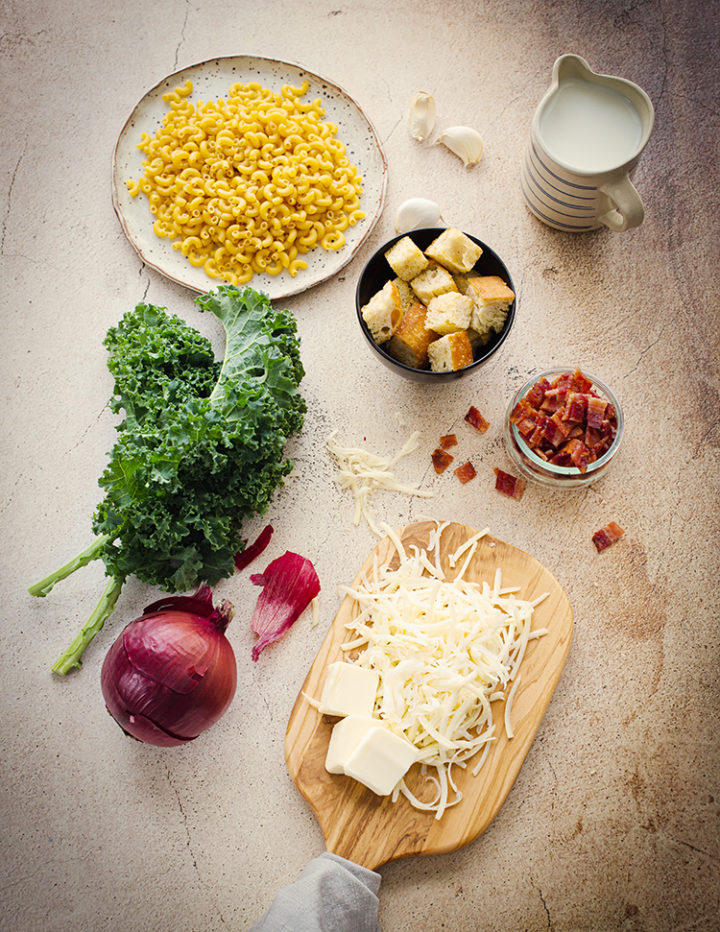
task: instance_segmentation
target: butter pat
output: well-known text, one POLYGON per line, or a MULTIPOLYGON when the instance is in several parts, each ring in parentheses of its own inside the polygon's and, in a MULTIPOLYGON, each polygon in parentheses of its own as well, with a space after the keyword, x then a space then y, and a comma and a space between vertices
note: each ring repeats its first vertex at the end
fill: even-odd
POLYGON ((345 774, 345 765, 359 744, 371 730, 383 727, 377 719, 359 715, 351 715, 344 718, 333 727, 328 747, 325 766, 329 773, 345 774))
POLYGON ((372 716, 379 680, 377 672, 342 661, 329 664, 318 711, 322 714, 343 717, 353 715, 368 717, 372 716))
POLYGON ((392 732, 381 724, 376 728, 369 729, 345 763, 344 771, 347 775, 360 782, 378 795, 385 796, 390 794, 400 779, 404 776, 417 758, 417 750, 410 742, 392 732))

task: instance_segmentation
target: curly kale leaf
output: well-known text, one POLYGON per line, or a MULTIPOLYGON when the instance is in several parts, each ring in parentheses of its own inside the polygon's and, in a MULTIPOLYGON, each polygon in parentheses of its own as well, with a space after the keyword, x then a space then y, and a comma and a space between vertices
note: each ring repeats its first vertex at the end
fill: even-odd
MULTIPOLYGON (((266 295, 224 284, 196 301, 200 310, 213 313, 222 323, 227 337, 223 362, 216 362, 210 342, 178 318, 157 307, 140 304, 108 332, 105 342, 110 354, 108 366, 115 380, 112 410, 126 414, 116 429, 119 435, 99 484, 106 494, 93 517, 93 528, 99 539, 79 557, 29 589, 35 595, 45 595, 57 581, 97 556, 104 560, 109 577, 120 584, 129 574, 168 591, 185 591, 205 581, 211 584, 234 572, 234 554, 243 547, 241 528, 244 518, 266 512, 273 495, 294 465, 283 453, 287 440, 302 428, 306 405, 298 390, 304 374, 295 320, 288 311, 274 309, 266 295)), ((81 638, 80 646, 53 667, 60 673, 79 665, 79 659, 88 642, 81 638)), ((113 589, 111 612, 119 589, 113 589)))

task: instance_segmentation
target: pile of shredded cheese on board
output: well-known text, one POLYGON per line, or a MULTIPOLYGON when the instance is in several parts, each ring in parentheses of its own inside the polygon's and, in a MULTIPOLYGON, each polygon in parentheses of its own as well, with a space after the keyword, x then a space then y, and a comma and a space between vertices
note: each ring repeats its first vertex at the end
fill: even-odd
POLYGON ((372 531, 378 536, 383 536, 374 517, 373 510, 370 504, 370 498, 375 491, 382 489, 412 496, 432 497, 433 493, 413 485, 404 484, 398 481, 392 471, 397 462, 417 450, 420 434, 419 430, 413 433, 397 454, 390 458, 384 458, 358 447, 342 447, 337 440, 337 431, 333 431, 326 439, 327 449, 337 466, 336 482, 342 490, 351 489, 355 502, 353 522, 357 526, 364 517, 372 531))
POLYGON ((511 714, 512 700, 519 681, 518 671, 529 641, 548 632, 544 629, 532 629, 533 610, 547 595, 529 601, 517 598, 517 589, 502 588, 501 572, 498 568, 492 585, 467 581, 464 577, 480 539, 488 533, 487 529, 472 536, 448 560, 452 568, 462 561, 454 579, 448 581, 440 565, 440 539, 447 522, 433 530, 427 551, 414 547, 409 555, 392 529, 384 527, 400 558, 399 566, 392 570, 375 563, 371 574, 355 587, 341 587, 357 604, 358 614, 347 626, 354 636, 341 647, 347 653, 359 652, 351 662, 379 671, 380 683, 374 713, 394 731, 415 745, 427 780, 434 784, 434 799, 421 802, 402 779, 392 794, 395 801, 401 792, 417 809, 434 811, 438 820, 447 808, 458 803, 462 797, 453 777, 452 766, 466 767, 466 761, 480 753, 472 772, 476 776, 496 738, 492 702, 504 697, 509 685, 504 722, 507 737, 512 739, 511 714))

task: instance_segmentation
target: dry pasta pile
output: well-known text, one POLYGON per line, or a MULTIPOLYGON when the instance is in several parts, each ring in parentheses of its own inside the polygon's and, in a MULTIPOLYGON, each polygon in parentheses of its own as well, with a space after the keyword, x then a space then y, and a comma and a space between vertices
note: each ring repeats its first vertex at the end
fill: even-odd
POLYGON ((345 245, 344 231, 364 216, 360 209, 361 179, 345 153, 345 145, 336 138, 337 126, 325 120, 320 99, 302 102, 309 86, 307 81, 300 87, 285 85, 278 94, 254 82, 230 86, 227 99, 190 103, 193 84, 189 81, 162 96, 170 108, 154 137, 144 133, 138 147, 145 155, 143 178, 126 182, 131 195, 145 194, 155 218, 153 229, 157 236, 173 238, 173 248, 181 251, 192 265, 203 268, 210 278, 244 285, 257 273, 295 275, 308 264, 300 257, 316 247, 334 251, 345 245))

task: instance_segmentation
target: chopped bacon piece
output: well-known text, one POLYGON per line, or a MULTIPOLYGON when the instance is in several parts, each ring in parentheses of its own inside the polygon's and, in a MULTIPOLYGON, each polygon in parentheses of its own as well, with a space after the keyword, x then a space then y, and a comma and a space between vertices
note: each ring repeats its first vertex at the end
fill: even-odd
POLYGON ((602 551, 621 538, 625 531, 617 525, 613 520, 609 524, 595 532, 592 536, 593 543, 594 543, 598 552, 602 551))
POLYGON ((548 421, 545 426, 545 437, 552 446, 557 446, 568 437, 572 427, 562 420, 560 412, 556 412, 548 421))
POLYGON ((531 447, 540 446, 545 438, 545 426, 549 419, 548 417, 538 412, 536 419, 536 428, 530 436, 528 441, 531 447))
POLYGON ((590 452, 585 444, 580 439, 573 439, 568 441, 563 450, 568 454, 573 465, 578 468, 581 473, 586 472, 589 460, 590 452))
POLYGON ((454 459, 454 457, 442 449, 436 448, 431 455, 433 465, 437 474, 443 473, 454 459))
POLYGON ((591 380, 577 368, 575 372, 560 373, 551 383, 544 377, 536 382, 515 405, 510 415, 510 421, 532 452, 540 458, 553 464, 578 468, 582 473, 609 450, 617 434, 617 413, 613 405, 609 403, 593 389, 591 380))
POLYGON ((576 387, 576 391, 580 393, 586 393, 590 391, 592 387, 592 382, 578 369, 576 369, 573 374, 573 379, 576 387))
POLYGON ((561 396, 558 388, 547 389, 544 395, 544 397, 539 409, 541 411, 551 414, 563 408, 564 400, 561 396))
POLYGON ((589 426, 585 430, 583 440, 588 449, 596 452, 599 452, 602 442, 602 437, 601 432, 589 426))
POLYGON ((604 419, 607 402, 601 398, 589 395, 587 405, 587 411, 586 422, 587 426, 597 429, 601 428, 604 419))
POLYGON ((496 490, 504 494, 517 500, 521 499, 526 486, 525 480, 508 473, 494 466, 494 471, 496 475, 496 481, 495 486, 496 490))
POLYGON ((475 406, 470 406, 470 407, 464 419, 481 433, 485 433, 488 429, 490 425, 475 406))
POLYGON ((525 398, 530 406, 534 408, 539 408, 543 400, 545 391, 550 388, 550 383, 545 377, 534 384, 528 392, 525 398))
POLYGON ((576 423, 584 423, 586 416, 588 400, 588 396, 580 393, 570 393, 563 415, 564 420, 576 423))
POLYGON ((476 471, 472 463, 469 461, 454 470, 455 474, 461 483, 465 484, 471 480, 476 476, 476 471))
POLYGON ((573 375, 569 373, 559 376, 555 381, 555 383, 559 396, 564 400, 573 387, 575 383, 573 375))
POLYGON ((528 437, 533 433, 537 426, 536 418, 532 416, 528 416, 517 422, 517 428, 520 434, 524 437, 528 437))
POLYGON ((547 441, 553 448, 559 446, 566 438, 564 433, 553 419, 548 418, 543 429, 542 441, 547 441))
POLYGON ((533 418, 537 413, 537 408, 528 402, 528 396, 527 396, 516 403, 510 415, 511 422, 516 423, 531 415, 533 418))
POLYGON ((439 443, 441 449, 445 450, 449 449, 457 444, 458 442, 456 434, 452 433, 441 437, 439 443))
POLYGON ((565 467, 571 467, 573 464, 566 445, 552 457, 550 457, 549 462, 554 465, 565 467))

